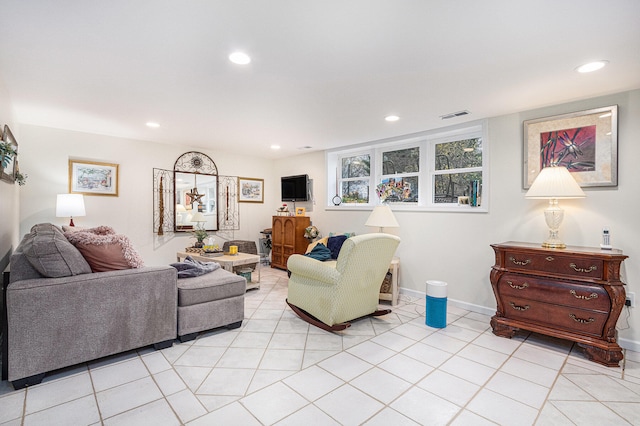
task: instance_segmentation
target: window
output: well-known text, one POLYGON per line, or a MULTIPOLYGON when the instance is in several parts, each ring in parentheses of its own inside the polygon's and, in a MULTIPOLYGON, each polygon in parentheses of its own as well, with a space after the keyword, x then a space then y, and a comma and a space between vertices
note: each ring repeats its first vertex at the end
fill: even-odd
POLYGON ((327 151, 328 195, 328 207, 345 208, 369 207, 388 202, 394 209, 412 210, 487 211, 488 165, 487 153, 486 122, 478 122, 399 137, 357 146, 327 151), (468 199, 472 194, 478 192, 479 206, 472 209, 468 199))
POLYGON ((342 198, 342 203, 369 203, 370 187, 370 154, 364 154, 340 158, 340 168, 341 172, 339 181, 341 190, 340 194, 342 198))
POLYGON ((433 178, 433 203, 457 203, 460 196, 469 196, 474 181, 478 181, 480 187, 482 183, 482 137, 477 137, 468 139, 457 140, 449 142, 434 142, 434 154, 435 166, 433 178))
POLYGON ((417 203, 419 196, 420 147, 414 147, 398 150, 381 150, 382 173, 379 183, 376 187, 376 192, 381 201, 388 202, 408 202, 417 203))

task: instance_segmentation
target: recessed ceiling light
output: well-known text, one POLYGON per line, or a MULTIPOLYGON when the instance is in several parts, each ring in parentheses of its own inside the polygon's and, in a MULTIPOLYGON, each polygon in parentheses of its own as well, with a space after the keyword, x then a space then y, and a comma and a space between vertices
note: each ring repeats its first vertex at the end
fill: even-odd
POLYGON ((240 65, 245 65, 250 63, 251 62, 251 58, 246 54, 242 52, 235 52, 229 55, 229 60, 234 63, 240 65))
POLYGON ((278 145, 272 145, 269 147, 273 150, 279 150, 280 148, 280 146, 278 145))
POLYGON ((394 115, 390 115, 385 117, 385 120, 389 122, 394 122, 399 120, 399 116, 394 115))
POLYGON ((154 128, 158 128, 161 126, 158 123, 154 122, 148 122, 145 124, 149 127, 154 128))
POLYGON ((591 62, 580 66, 576 68, 576 71, 582 73, 586 73, 595 71, 600 69, 607 65, 609 61, 605 60, 601 60, 599 61, 591 62))

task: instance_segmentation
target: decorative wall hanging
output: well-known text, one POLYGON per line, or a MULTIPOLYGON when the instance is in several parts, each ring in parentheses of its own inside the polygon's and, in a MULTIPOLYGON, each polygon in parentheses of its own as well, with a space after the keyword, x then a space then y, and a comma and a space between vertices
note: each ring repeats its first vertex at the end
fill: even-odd
POLYGON ((218 169, 212 159, 205 154, 199 152, 191 151, 180 156, 176 161, 173 170, 153 168, 153 232, 160 236, 177 232, 193 232, 196 224, 192 221, 196 213, 202 213, 197 218, 205 217, 207 222, 198 222, 199 226, 203 224, 207 231, 231 231, 239 229, 238 194, 237 188, 238 178, 230 176, 218 176, 218 169))
POLYGON ((237 185, 238 181, 238 177, 226 176, 220 176, 220 193, 219 191, 220 218, 219 222, 221 230, 239 230, 239 212, 238 197, 237 195, 238 189, 237 185))
POLYGON ((173 171, 153 168, 153 221, 154 233, 161 235, 168 233, 172 233, 174 229, 174 213, 175 207, 173 203, 174 195, 173 171))
POLYGON ((0 143, 0 179, 7 182, 12 183, 15 181, 17 169, 17 164, 16 166, 18 151, 18 145, 9 128, 6 124, 2 134, 2 140, 0 143))
POLYGON ((524 151, 523 187, 528 189, 542 168, 555 165, 565 166, 581 187, 617 186, 617 105, 537 119, 524 121, 524 151))
POLYGON ((69 193, 74 193, 86 195, 118 196, 118 164, 107 163, 79 160, 69 160, 69 193))
POLYGON ((264 203, 264 180, 262 179, 239 177, 238 180, 238 202, 264 203))

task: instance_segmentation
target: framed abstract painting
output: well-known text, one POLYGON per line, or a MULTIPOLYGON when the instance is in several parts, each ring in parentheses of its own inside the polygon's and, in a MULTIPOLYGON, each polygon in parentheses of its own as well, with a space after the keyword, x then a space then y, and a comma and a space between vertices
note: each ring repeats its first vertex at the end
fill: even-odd
POLYGON ((618 107, 615 105, 560 115, 524 121, 524 148, 523 187, 528 190, 542 168, 550 166, 565 166, 581 187, 596 187, 617 186, 617 127, 618 107))

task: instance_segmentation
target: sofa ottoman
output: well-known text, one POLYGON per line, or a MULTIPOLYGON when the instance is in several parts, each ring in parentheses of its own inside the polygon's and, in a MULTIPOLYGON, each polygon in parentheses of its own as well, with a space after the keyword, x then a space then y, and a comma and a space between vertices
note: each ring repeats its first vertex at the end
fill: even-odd
POLYGON ((177 328, 179 341, 183 342, 195 339, 198 332, 224 326, 231 330, 240 327, 244 316, 244 298, 246 290, 246 279, 220 268, 212 272, 192 278, 181 278, 177 279, 178 295, 177 328))

